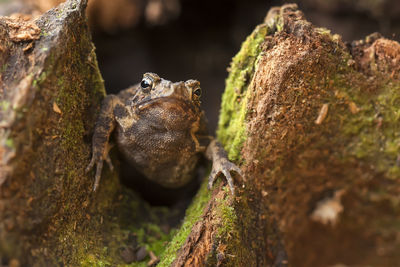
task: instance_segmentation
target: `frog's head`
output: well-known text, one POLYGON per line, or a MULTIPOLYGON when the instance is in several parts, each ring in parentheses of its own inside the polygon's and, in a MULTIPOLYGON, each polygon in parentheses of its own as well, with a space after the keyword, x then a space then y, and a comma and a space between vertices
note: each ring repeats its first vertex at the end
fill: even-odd
POLYGON ((136 107, 140 109, 148 105, 161 101, 166 101, 166 100, 182 102, 182 101, 195 106, 199 108, 201 93, 200 82, 193 80, 182 81, 173 83, 173 82, 160 78, 157 74, 153 73, 145 73, 139 87, 138 95, 134 97, 138 100, 132 100, 136 105, 136 107))

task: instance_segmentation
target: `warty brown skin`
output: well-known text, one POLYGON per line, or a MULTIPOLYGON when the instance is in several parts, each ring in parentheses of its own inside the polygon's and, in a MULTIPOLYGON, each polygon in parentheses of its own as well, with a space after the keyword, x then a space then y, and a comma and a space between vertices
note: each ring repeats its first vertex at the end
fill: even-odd
POLYGON ((200 99, 201 91, 199 82, 195 80, 173 83, 160 77, 153 73, 144 73, 142 82, 121 92, 117 95, 109 95, 104 99, 92 139, 92 158, 87 168, 88 172, 96 165, 95 181, 93 190, 95 191, 99 185, 104 160, 113 169, 112 163, 108 155, 110 147, 109 142, 110 135, 114 133, 118 148, 131 164, 149 179, 156 182, 165 187, 173 188, 185 185, 194 177, 193 173, 201 154, 213 162, 212 170, 209 179, 209 188, 211 188, 215 180, 220 173, 224 174, 233 195, 234 193, 234 185, 230 172, 234 171, 241 175, 241 170, 228 160, 226 152, 221 145, 215 138, 208 135, 205 116, 200 107, 200 99))

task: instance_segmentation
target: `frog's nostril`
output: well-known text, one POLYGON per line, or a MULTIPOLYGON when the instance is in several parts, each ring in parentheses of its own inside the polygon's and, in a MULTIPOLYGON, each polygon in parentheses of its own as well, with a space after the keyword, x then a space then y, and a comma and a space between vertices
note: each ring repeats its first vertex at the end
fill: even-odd
POLYGON ((187 80, 185 83, 185 84, 188 88, 192 88, 193 90, 193 88, 200 87, 200 82, 196 80, 190 79, 191 80, 187 80))

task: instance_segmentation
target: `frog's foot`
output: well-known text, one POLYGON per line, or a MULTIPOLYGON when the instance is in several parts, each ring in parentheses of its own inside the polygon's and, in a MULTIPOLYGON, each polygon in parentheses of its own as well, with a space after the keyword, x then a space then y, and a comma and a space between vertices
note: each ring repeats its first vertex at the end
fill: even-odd
POLYGON ((95 180, 93 188, 93 191, 96 191, 99 185, 99 181, 100 182, 103 165, 104 160, 106 161, 111 171, 113 171, 114 167, 112 163, 112 162, 107 150, 107 153, 104 159, 98 156, 93 155, 91 160, 85 171, 86 173, 90 171, 94 166, 96 163, 96 169, 95 180))
POLYGON ((216 179, 221 172, 225 177, 230 188, 232 195, 234 195, 235 191, 234 186, 233 179, 230 173, 232 171, 238 173, 242 178, 243 176, 241 169, 235 165, 235 164, 224 158, 223 158, 219 160, 214 162, 213 163, 212 169, 209 177, 208 188, 211 189, 216 179))
POLYGON ((93 191, 96 191, 98 187, 100 181, 102 169, 103 167, 103 159, 97 159, 95 158, 97 157, 93 156, 90 162, 85 171, 86 171, 86 173, 90 171, 94 166, 96 163, 96 169, 95 180, 93 188, 93 191))

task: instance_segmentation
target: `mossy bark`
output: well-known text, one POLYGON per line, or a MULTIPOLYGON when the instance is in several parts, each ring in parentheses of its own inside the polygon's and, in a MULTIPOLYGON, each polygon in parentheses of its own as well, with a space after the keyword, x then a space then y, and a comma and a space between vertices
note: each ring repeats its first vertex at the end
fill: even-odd
MULTIPOLYGON (((246 117, 241 123, 246 133, 239 157, 247 178, 246 191, 249 208, 258 214, 258 221, 243 221, 244 232, 258 232, 259 236, 263 236, 266 249, 265 258, 269 265, 278 265, 287 262, 293 266, 324 266, 338 264, 385 266, 395 266, 399 261, 399 243, 396 237, 399 233, 399 216, 398 193, 400 189, 399 154, 400 135, 398 102, 400 95, 399 66, 400 44, 375 35, 346 46, 337 35, 332 35, 328 30, 315 27, 309 23, 294 4, 270 10, 264 25, 259 26, 252 35, 258 35, 262 26, 267 29, 251 74, 241 86, 231 86, 239 80, 231 79, 239 67, 243 73, 248 67, 242 67, 243 57, 234 60, 223 103, 222 114, 238 114, 246 104, 246 117)), ((236 126, 221 120, 220 135, 229 149, 234 139, 232 131, 236 126)), ((254 57, 250 52, 245 59, 254 57)), ((246 217, 239 213, 238 218, 246 217)))
POLYGON ((3 18, 1 22, 2 32, 2 77, 3 86, 2 99, 3 109, 1 115, 3 127, 1 131, 2 172, 3 178, 0 195, 1 210, 0 217, 0 256, 3 261, 18 260, 23 264, 50 264, 73 263, 71 254, 79 252, 80 242, 89 243, 94 241, 93 236, 83 234, 89 227, 90 221, 98 217, 91 218, 91 210, 105 210, 117 192, 118 184, 116 176, 109 173, 106 180, 110 187, 102 192, 104 196, 103 206, 91 207, 92 200, 98 198, 90 192, 92 181, 91 174, 85 174, 84 169, 90 155, 90 147, 86 140, 93 127, 93 121, 100 102, 105 93, 103 82, 97 67, 96 57, 84 16, 85 1, 70 1, 45 14, 37 20, 28 23, 40 29, 38 38, 23 40, 18 42, 10 40, 14 24, 20 31, 24 22, 18 19, 3 18))
MULTIPOLYGON (((87 24, 84 11, 87 1, 71 0, 46 13, 33 22, 22 18, 0 17, 0 58, 1 62, 0 123, 0 260, 2 264, 35 266, 76 266, 113 265, 123 263, 119 250, 129 243, 129 233, 136 232, 139 240, 141 231, 149 231, 150 225, 161 221, 153 214, 166 214, 162 209, 152 209, 133 194, 120 186, 117 173, 106 168, 102 176, 102 184, 98 192, 92 193, 94 174, 84 172, 90 158, 91 144, 94 121, 105 93, 103 81, 97 65, 95 50, 87 24), (145 220, 145 228, 141 228, 145 220)), ((159 240, 146 248, 153 250, 168 237, 158 229, 159 240)), ((147 234, 147 239, 151 240, 151 234, 147 234)), ((145 243, 142 239, 136 242, 145 243)))
POLYGON ((233 198, 221 187, 215 189, 200 220, 194 226, 172 266, 210 265, 241 266, 327 266, 338 264, 355 265, 394 266, 400 262, 398 236, 400 232, 399 179, 400 114, 398 102, 400 98, 400 45, 396 42, 381 38, 376 34, 348 45, 344 44, 338 35, 333 35, 326 29, 316 27, 307 21, 294 4, 271 9, 263 24, 259 25, 243 44, 240 52, 233 59, 223 98, 218 137, 224 144, 231 158, 240 162, 246 181, 237 180, 238 194, 233 198))

